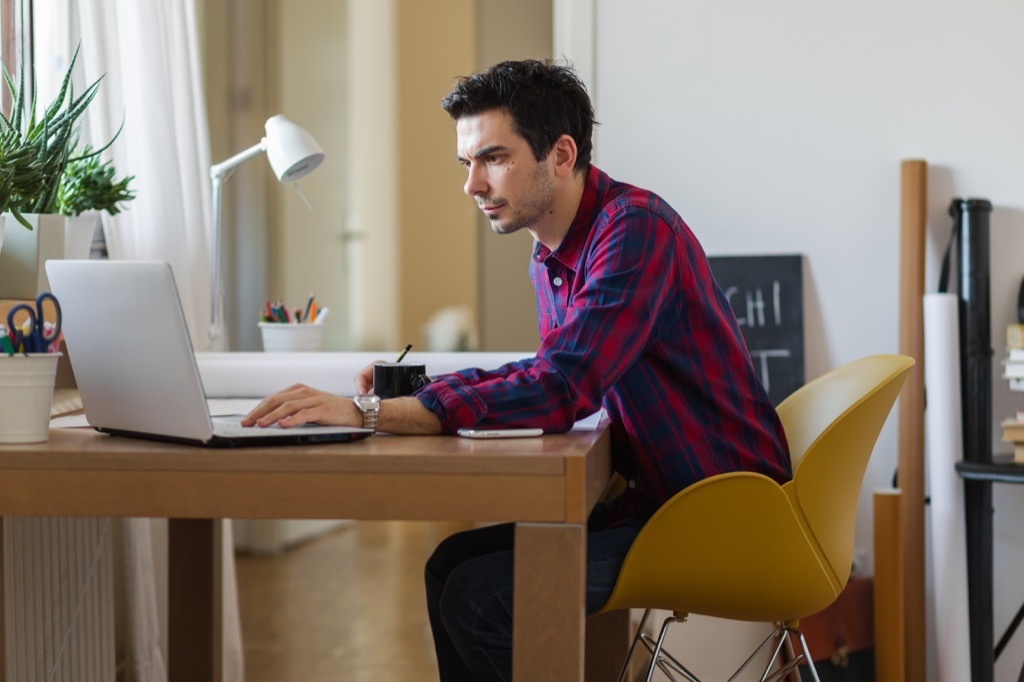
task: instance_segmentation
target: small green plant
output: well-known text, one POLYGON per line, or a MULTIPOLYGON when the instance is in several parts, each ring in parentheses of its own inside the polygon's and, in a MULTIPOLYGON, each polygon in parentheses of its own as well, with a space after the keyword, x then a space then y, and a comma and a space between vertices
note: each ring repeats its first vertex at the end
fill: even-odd
POLYGON ((123 208, 119 205, 135 199, 135 192, 128 186, 135 176, 127 176, 115 181, 115 169, 110 161, 102 161, 99 156, 86 144, 68 163, 60 182, 57 198, 57 212, 67 216, 74 216, 90 210, 105 211, 114 216, 123 208))
MULTIPOLYGON (((62 176, 71 158, 70 153, 78 144, 80 118, 97 93, 100 81, 95 81, 76 97, 71 86, 71 74, 78 55, 76 50, 55 99, 37 120, 37 105, 34 93, 31 102, 26 102, 25 81, 23 64, 16 84, 4 66, 3 75, 14 101, 9 118, 0 113, 0 208, 9 212, 28 229, 32 229, 31 224, 23 217, 23 213, 56 213, 58 194, 62 176)), ((90 153, 97 155, 108 147, 118 137, 119 131, 106 146, 90 153)))

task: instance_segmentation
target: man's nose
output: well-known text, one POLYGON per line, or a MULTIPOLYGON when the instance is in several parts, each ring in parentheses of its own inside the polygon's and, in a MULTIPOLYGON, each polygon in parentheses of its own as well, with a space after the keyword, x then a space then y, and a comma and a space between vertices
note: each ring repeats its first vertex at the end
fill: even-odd
POLYGON ((467 179, 464 187, 464 191, 468 196, 473 197, 486 193, 487 185, 481 169, 476 163, 469 167, 467 179))

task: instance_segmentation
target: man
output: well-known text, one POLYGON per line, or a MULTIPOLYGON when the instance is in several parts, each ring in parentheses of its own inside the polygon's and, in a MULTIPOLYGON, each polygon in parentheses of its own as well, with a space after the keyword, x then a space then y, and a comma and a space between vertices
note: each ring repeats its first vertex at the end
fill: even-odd
MULTIPOLYGON (((410 397, 387 400, 370 409, 380 430, 403 434, 453 434, 458 428, 541 427, 547 432, 567 431, 575 421, 604 407, 611 421, 615 468, 627 482, 625 493, 600 505, 588 519, 586 610, 595 612, 609 597, 623 559, 639 529, 661 504, 690 484, 712 475, 735 470, 757 471, 782 482, 791 478, 788 450, 780 421, 757 377, 731 309, 714 280, 701 245, 681 218, 657 195, 613 180, 590 163, 593 110, 584 86, 569 67, 536 61, 506 62, 459 81, 441 104, 456 123, 458 161, 468 169, 464 192, 475 200, 499 235, 527 229, 536 240, 529 272, 537 297, 541 343, 535 357, 486 372, 474 369, 440 377, 410 397)), ((467 531, 448 538, 437 549, 425 567, 428 609, 442 681, 509 680, 511 676, 513 526, 506 524, 467 531)), ((292 426, 308 422, 360 425, 365 417, 353 401, 298 385, 266 400, 247 418, 249 424, 292 426)), ((355 380, 360 394, 371 390, 372 373, 368 368, 355 380)))

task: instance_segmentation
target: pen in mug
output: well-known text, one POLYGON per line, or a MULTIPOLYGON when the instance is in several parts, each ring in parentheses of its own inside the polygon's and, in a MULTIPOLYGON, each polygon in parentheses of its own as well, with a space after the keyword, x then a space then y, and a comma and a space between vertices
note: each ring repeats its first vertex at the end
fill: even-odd
POLYGON ((411 349, 413 344, 407 344, 403 351, 401 352, 396 361, 396 363, 400 363, 411 349))

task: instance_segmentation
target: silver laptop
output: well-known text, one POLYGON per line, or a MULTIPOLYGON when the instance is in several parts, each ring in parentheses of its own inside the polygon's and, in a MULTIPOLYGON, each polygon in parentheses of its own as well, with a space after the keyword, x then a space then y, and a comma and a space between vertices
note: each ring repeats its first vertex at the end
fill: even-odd
POLYGON ((211 418, 171 268, 165 261, 49 260, 45 265, 50 285, 61 306, 66 347, 89 424, 100 431, 111 434, 216 447, 335 442, 366 438, 372 431, 360 428, 309 425, 285 429, 278 427, 241 427, 238 416, 211 418))

